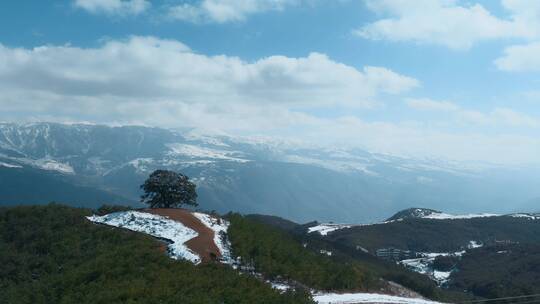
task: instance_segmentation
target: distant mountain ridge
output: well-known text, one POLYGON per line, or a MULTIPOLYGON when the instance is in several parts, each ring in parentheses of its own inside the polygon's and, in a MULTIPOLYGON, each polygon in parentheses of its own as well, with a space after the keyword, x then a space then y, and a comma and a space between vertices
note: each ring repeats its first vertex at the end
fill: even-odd
POLYGON ((386 220, 389 221, 393 221, 406 219, 417 218, 421 218, 434 214, 438 213, 438 214, 442 213, 441 211, 433 210, 434 209, 420 208, 408 208, 410 209, 403 210, 397 213, 391 217, 386 220))
POLYGON ((83 194, 65 197, 52 190, 40 192, 39 197, 28 196, 28 184, 0 183, 0 204, 41 203, 57 200, 74 205, 97 205, 109 200, 136 205, 140 194, 138 187, 151 171, 160 168, 180 171, 191 177, 197 183, 202 208, 222 212, 233 211, 276 215, 300 222, 307 222, 313 220, 363 223, 383 220, 386 216, 409 206, 420 205, 435 209, 446 209, 449 205, 452 212, 513 212, 531 204, 540 194, 534 186, 540 183, 540 172, 534 168, 514 168, 432 160, 419 160, 369 152, 357 149, 328 148, 241 137, 197 135, 195 133, 136 126, 113 127, 100 125, 42 123, 23 124, 1 123, 0 128, 0 181, 15 175, 32 180, 59 180, 76 188, 93 189, 101 194, 97 198, 83 194))

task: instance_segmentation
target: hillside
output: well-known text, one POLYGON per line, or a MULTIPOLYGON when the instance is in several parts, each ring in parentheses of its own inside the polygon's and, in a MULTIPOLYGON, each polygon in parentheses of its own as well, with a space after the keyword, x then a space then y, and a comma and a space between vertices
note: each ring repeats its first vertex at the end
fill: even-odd
POLYGON ((113 127, 98 125, 41 123, 25 124, 1 124, 0 126, 0 174, 12 182, 0 184, 0 205, 27 204, 45 204, 51 201, 95 207, 104 203, 124 202, 138 207, 139 193, 138 187, 152 171, 159 168, 179 171, 191 177, 197 184, 200 197, 205 209, 226 213, 230 211, 275 215, 299 222, 306 222, 311 220, 362 223, 382 220, 390 214, 413 205, 437 209, 451 207, 453 212, 514 212, 514 207, 535 212, 533 203, 540 195, 536 186, 540 181, 537 168, 506 167, 484 164, 406 158, 356 149, 319 147, 278 140, 265 140, 258 138, 204 135, 187 130, 180 131, 136 126, 113 127), (58 187, 41 187, 38 196, 25 191, 29 183, 38 186, 60 182, 68 190, 64 196, 57 192, 58 187))
POLYGON ((466 248, 471 241, 487 244, 493 243, 498 240, 508 240, 512 242, 540 242, 540 221, 525 216, 503 216, 447 219, 419 218, 412 218, 380 224, 353 226, 347 229, 339 229, 328 234, 327 239, 335 240, 353 247, 358 244, 372 252, 380 248, 394 247, 400 249, 424 252, 442 252, 457 251, 462 248, 466 248))
POLYGON ((466 289, 479 296, 487 298, 495 298, 524 295, 540 294, 540 287, 538 283, 540 280, 540 243, 529 243, 527 244, 510 244, 506 245, 502 244, 475 249, 464 255, 463 258, 457 261, 456 267, 459 271, 453 273, 448 287, 457 290, 466 289))
POLYGON ((388 264, 358 259, 338 250, 331 254, 320 251, 316 242, 303 244, 299 236, 257 221, 252 217, 230 214, 223 220, 201 213, 191 213, 215 232, 224 231, 220 226, 227 225, 225 237, 231 242, 226 249, 215 236, 208 238, 202 233, 198 245, 188 241, 196 239, 188 230, 192 228, 201 232, 186 215, 188 211, 166 209, 146 210, 128 210, 107 206, 95 211, 52 204, 45 206, 0 208, 0 278, 0 303, 118 303, 307 303, 343 303, 344 299, 356 299, 363 302, 375 301, 409 303, 435 303, 419 299, 422 293, 432 298, 449 297, 431 282, 412 272, 388 264), (206 253, 210 243, 218 245, 214 255, 217 259, 205 259, 202 254, 206 253), (386 277, 400 280, 421 293, 382 279, 386 277), (196 254, 194 260, 189 252, 196 254), (225 254, 224 249, 233 251, 225 254))
POLYGON ((327 248, 340 248, 344 251, 348 251, 359 259, 366 259, 366 254, 382 262, 394 263, 399 267, 405 267, 428 277, 449 292, 466 292, 472 295, 485 298, 494 298, 540 293, 536 283, 540 275, 540 217, 536 214, 515 214, 503 215, 481 214, 451 215, 438 211, 413 208, 399 212, 387 221, 370 225, 338 224, 322 224, 314 223, 296 228, 306 238, 326 243, 327 248))
POLYGON ((212 263, 196 266, 186 261, 169 259, 161 250, 162 244, 151 237, 121 229, 113 229, 91 223, 84 217, 92 214, 88 209, 75 209, 57 205, 38 207, 0 208, 0 291, 0 303, 7 303, 219 303, 312 303, 309 296, 301 292, 279 292, 255 277, 240 275, 230 267, 212 263))

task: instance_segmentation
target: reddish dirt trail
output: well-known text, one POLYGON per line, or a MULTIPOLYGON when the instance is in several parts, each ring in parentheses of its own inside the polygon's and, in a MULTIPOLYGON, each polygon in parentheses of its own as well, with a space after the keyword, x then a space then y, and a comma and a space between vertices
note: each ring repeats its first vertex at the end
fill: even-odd
POLYGON ((214 241, 214 231, 209 228, 205 225, 189 211, 184 209, 160 208, 154 209, 144 209, 141 211, 166 217, 179 222, 198 233, 198 236, 186 242, 185 245, 191 250, 200 256, 203 263, 210 262, 222 256, 214 241))

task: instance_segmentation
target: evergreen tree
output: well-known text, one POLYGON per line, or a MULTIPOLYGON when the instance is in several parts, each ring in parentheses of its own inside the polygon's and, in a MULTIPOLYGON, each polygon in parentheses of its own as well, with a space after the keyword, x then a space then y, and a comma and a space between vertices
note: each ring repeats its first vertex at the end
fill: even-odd
POLYGON ((183 174, 165 170, 155 170, 140 188, 145 192, 141 197, 141 201, 147 204, 152 208, 169 208, 178 207, 185 205, 197 206, 197 199, 196 186, 193 182, 189 181, 189 178, 183 174))

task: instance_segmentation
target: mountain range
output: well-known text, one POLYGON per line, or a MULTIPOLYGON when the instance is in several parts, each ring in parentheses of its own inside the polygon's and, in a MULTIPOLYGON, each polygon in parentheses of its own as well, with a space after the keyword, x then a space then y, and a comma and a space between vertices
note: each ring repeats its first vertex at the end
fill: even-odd
POLYGON ((224 213, 230 211, 276 215, 299 222, 314 220, 362 223, 382 220, 390 214, 411 206, 446 210, 453 213, 476 212, 492 212, 501 213, 538 211, 540 172, 539 167, 523 166, 506 166, 483 163, 458 162, 435 159, 419 159, 349 148, 317 146, 270 139, 219 135, 200 135, 193 131, 183 131, 137 126, 125 126, 115 127, 102 125, 39 123, 24 124, 4 123, 0 125, 0 205, 39 204, 54 201, 77 206, 94 207, 107 203, 139 206, 140 185, 154 169, 167 169, 181 172, 189 176, 198 186, 200 208, 224 213))

